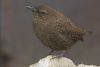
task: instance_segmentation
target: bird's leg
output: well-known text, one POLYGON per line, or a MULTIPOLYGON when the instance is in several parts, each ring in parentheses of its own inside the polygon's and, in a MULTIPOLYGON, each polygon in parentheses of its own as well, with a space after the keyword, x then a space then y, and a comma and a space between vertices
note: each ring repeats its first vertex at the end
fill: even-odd
POLYGON ((62 51, 61 54, 57 55, 58 58, 59 56, 59 58, 64 56, 64 55, 66 51, 62 51))
MULTIPOLYGON (((65 53, 65 51, 61 51, 63 52, 57 55, 54 55, 52 58, 52 59, 59 58, 63 57, 65 53)), ((54 50, 53 50, 49 53, 51 54, 54 50)))
POLYGON ((53 48, 49 53, 48 55, 50 55, 54 52, 53 48))

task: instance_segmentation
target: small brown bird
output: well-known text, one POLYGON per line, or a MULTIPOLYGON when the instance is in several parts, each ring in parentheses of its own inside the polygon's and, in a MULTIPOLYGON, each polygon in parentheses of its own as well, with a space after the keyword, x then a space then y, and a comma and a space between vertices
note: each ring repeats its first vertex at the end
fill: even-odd
POLYGON ((83 36, 91 32, 88 31, 83 29, 82 29, 73 24, 70 20, 61 13, 54 9, 49 7, 50 6, 44 5, 40 5, 33 8, 28 6, 26 7, 30 9, 31 9, 33 14, 33 28, 36 35, 42 42, 44 45, 52 49, 52 51, 59 50, 66 50, 76 43, 76 42, 80 40, 81 41, 83 41, 83 36))

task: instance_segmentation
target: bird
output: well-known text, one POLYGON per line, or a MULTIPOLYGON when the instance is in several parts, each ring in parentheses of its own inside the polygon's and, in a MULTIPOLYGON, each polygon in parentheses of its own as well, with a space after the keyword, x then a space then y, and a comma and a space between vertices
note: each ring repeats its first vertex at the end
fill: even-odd
POLYGON ((28 9, 32 11, 32 20, 33 30, 38 39, 46 46, 51 49, 51 52, 48 54, 50 54, 54 51, 56 51, 67 50, 77 42, 80 41, 84 41, 83 36, 92 32, 85 29, 81 28, 77 26, 73 23, 72 22, 70 19, 63 14, 57 10, 48 6, 49 5, 41 4, 43 5, 33 6, 35 7, 27 6, 26 6, 28 9))

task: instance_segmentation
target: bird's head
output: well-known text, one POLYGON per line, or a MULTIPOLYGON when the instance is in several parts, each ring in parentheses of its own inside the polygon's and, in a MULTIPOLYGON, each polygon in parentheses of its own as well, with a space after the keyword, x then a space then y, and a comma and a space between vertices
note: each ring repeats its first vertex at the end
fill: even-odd
POLYGON ((45 19, 49 18, 49 19, 54 17, 55 19, 58 15, 59 16, 60 13, 52 8, 48 7, 50 6, 44 5, 40 5, 38 6, 33 7, 27 6, 26 6, 28 9, 32 11, 33 15, 33 17, 35 17, 36 19, 36 17, 40 18, 44 18, 45 19))

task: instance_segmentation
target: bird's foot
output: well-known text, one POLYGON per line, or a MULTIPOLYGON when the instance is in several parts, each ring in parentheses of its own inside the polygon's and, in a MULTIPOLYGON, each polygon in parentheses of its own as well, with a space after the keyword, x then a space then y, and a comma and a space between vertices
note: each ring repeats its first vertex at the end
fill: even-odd
POLYGON ((53 55, 51 54, 55 51, 53 50, 51 50, 48 55, 53 55))
POLYGON ((55 51, 53 50, 51 50, 48 55, 54 55, 52 59, 64 57, 65 51, 63 51, 59 54, 51 54, 55 51))

